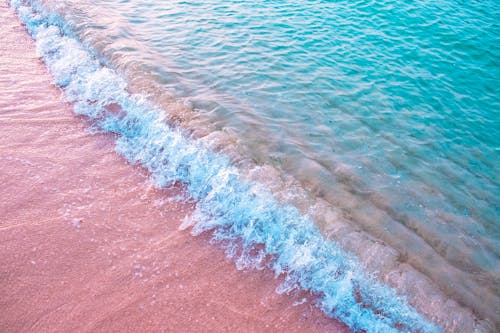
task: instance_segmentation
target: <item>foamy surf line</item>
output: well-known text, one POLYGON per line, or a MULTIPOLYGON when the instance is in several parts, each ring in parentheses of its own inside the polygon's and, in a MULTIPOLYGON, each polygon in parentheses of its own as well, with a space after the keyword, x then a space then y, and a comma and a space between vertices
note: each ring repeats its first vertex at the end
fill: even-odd
POLYGON ((212 233, 213 240, 225 246, 227 255, 235 261, 237 268, 271 269, 285 281, 277 288, 278 294, 304 290, 326 315, 337 318, 356 331, 377 332, 439 332, 441 329, 421 315, 391 288, 380 283, 362 271, 359 261, 330 240, 325 240, 311 219, 303 215, 293 206, 281 204, 261 184, 244 181, 237 170, 224 155, 212 151, 201 141, 187 139, 180 130, 170 127, 164 120, 160 111, 142 95, 129 93, 124 79, 113 70, 102 66, 90 50, 86 48, 68 31, 63 20, 34 2, 27 4, 21 1, 12 0, 10 3, 36 41, 37 51, 48 67, 57 85, 63 89, 68 100, 74 104, 74 111, 93 120, 100 130, 117 134, 116 151, 133 163, 139 163, 150 171, 154 183, 160 188, 176 182, 182 182, 190 196, 197 202, 194 216, 186 219, 181 228, 190 228, 193 236, 208 231, 212 233))

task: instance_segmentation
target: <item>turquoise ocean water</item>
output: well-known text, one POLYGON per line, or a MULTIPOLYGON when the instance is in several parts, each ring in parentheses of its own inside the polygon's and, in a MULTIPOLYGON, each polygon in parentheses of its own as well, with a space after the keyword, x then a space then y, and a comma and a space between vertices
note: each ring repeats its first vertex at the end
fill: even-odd
POLYGON ((281 290, 306 289, 327 299, 318 305, 342 320, 355 330, 386 331, 387 327, 430 330, 432 320, 449 331, 452 320, 466 326, 479 322, 493 330, 500 322, 500 54, 500 3, 496 1, 302 1, 173 1, 65 0, 32 2, 37 17, 19 1, 12 1, 39 42, 39 49, 58 83, 76 105, 75 110, 98 120, 100 129, 119 133, 125 142, 117 141, 118 151, 149 168, 158 184, 163 185, 175 179, 190 185, 189 193, 201 203, 196 215, 184 223, 198 232, 213 229, 242 267, 264 265, 266 254, 279 257, 272 268, 279 274, 288 270, 290 278, 281 290), (355 303, 355 289, 380 301, 390 320, 379 320, 377 310, 371 313, 355 303), (415 314, 374 279, 393 286, 425 317, 415 314), (330 264, 355 274, 332 282, 323 274, 330 264), (443 305, 448 300, 467 313, 458 319, 443 305), (328 303, 344 287, 352 296, 328 303), (118 105, 128 116, 117 116, 109 105, 118 105), (234 239, 243 239, 248 248, 229 245, 234 239), (326 243, 321 249, 303 248, 313 242, 326 243), (265 252, 256 255, 255 244, 264 244, 265 252), (247 217, 240 229, 234 221, 241 216, 247 217), (268 212, 284 210, 278 217, 268 212), (171 131, 182 133, 173 139, 171 131), (357 281, 347 288, 346 281, 357 281), (53 36, 50 27, 59 29, 53 36))

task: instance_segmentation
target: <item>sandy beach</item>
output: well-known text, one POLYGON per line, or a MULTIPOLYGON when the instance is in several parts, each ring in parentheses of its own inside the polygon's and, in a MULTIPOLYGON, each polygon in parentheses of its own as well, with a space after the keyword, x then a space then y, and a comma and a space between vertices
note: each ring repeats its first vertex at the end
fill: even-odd
POLYGON ((112 136, 90 134, 85 119, 74 115, 69 104, 64 102, 61 91, 51 83, 51 78, 44 65, 36 55, 34 44, 6 2, 0 4, 0 119, 0 246, 0 332, 290 332, 346 332, 345 326, 327 317, 310 302, 296 305, 297 296, 275 294, 278 283, 269 271, 238 271, 219 246, 210 244, 208 234, 195 237, 177 228, 193 207, 173 200, 181 191, 180 186, 159 190, 152 186, 145 171, 129 164, 114 152, 112 136))

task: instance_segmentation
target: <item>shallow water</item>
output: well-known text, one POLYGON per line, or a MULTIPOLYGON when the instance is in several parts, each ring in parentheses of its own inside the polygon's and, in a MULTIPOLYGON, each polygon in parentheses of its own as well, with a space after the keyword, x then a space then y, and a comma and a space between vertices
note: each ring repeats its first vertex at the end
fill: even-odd
MULTIPOLYGON (((289 176, 298 181, 309 197, 322 199, 336 212, 335 219, 317 222, 327 232, 341 219, 397 249, 399 262, 406 262, 429 277, 447 294, 473 309, 479 316, 498 322, 500 261, 499 188, 500 91, 497 86, 500 28, 496 21, 500 8, 496 2, 463 4, 456 1, 442 3, 408 2, 399 3, 300 1, 281 2, 239 1, 170 2, 146 1, 45 1, 47 8, 62 15, 69 30, 96 52, 101 61, 125 75, 133 91, 144 93, 167 109, 170 119, 191 130, 194 137, 206 137, 221 132, 225 134, 222 146, 231 146, 233 164, 243 167, 248 160, 263 167, 272 166, 281 179, 289 176)), ((319 210, 305 199, 297 204, 302 211, 319 210)), ((363 250, 363 241, 351 246, 363 250)), ((310 215, 327 215, 324 210, 310 215)))

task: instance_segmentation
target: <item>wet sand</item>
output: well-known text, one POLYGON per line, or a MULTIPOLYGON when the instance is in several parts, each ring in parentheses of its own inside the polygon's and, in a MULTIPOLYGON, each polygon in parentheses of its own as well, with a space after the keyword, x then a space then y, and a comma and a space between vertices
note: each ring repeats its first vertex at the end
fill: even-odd
POLYGON ((159 190, 150 185, 146 171, 129 164, 114 152, 113 137, 106 135, 90 135, 86 120, 72 114, 70 105, 64 102, 60 90, 53 85, 47 70, 35 54, 34 44, 8 5, 2 0, 0 4, 0 114, 0 326, 0 332, 274 332, 347 332, 345 326, 325 316, 309 302, 294 306, 299 298, 274 293, 278 283, 269 271, 238 271, 219 246, 208 243, 209 234, 195 237, 177 228, 193 208, 189 203, 180 203, 172 199, 183 190, 177 187, 159 190))

